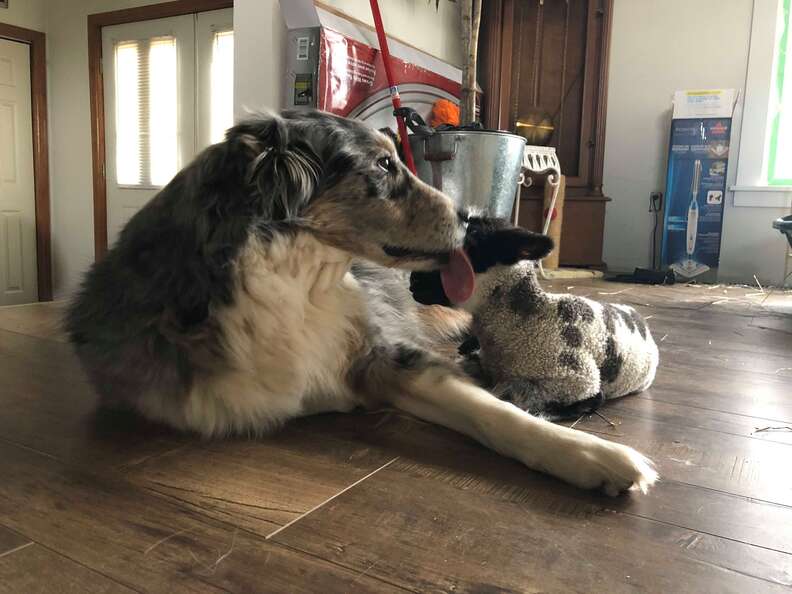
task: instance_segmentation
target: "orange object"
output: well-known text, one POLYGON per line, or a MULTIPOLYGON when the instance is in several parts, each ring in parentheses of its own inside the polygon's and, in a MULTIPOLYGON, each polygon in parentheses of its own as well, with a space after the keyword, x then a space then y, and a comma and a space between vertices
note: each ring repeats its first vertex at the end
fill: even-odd
POLYGON ((444 99, 438 99, 433 105, 430 120, 430 126, 435 128, 443 124, 455 126, 459 126, 460 122, 460 111, 459 106, 448 100, 444 99))

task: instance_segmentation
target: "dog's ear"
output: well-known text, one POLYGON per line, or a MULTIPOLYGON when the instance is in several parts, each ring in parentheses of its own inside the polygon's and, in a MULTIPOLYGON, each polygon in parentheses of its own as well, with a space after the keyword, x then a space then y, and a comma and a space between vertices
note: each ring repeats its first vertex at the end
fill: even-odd
POLYGON ((291 220, 299 216, 302 209, 311 199, 317 187, 321 174, 321 161, 307 141, 291 136, 288 122, 276 116, 243 122, 230 129, 227 134, 227 141, 242 145, 254 155, 249 168, 248 181, 255 187, 263 202, 263 214, 272 220, 279 221, 291 220))
POLYGON ((389 137, 395 146, 398 155, 400 160, 404 161, 403 148, 398 135, 394 130, 389 127, 379 129, 380 132, 389 137))

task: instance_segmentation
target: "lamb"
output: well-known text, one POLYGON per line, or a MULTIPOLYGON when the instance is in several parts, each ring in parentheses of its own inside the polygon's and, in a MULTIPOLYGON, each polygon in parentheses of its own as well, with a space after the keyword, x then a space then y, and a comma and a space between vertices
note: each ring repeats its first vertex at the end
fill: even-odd
MULTIPOLYGON (((500 397, 532 413, 555 420, 577 415, 595 409, 605 400, 645 390, 653 383, 659 359, 658 349, 644 318, 630 306, 600 303, 579 296, 545 293, 539 285, 533 262, 547 255, 553 246, 551 238, 515 227, 503 220, 475 217, 470 220, 464 249, 475 272, 476 285, 471 296, 464 302, 454 304, 472 313, 472 340, 462 345, 460 352, 470 354, 472 342, 479 342, 478 362, 482 381, 500 397)), ((420 303, 450 305, 439 272, 416 272, 411 277, 411 291, 420 303)))

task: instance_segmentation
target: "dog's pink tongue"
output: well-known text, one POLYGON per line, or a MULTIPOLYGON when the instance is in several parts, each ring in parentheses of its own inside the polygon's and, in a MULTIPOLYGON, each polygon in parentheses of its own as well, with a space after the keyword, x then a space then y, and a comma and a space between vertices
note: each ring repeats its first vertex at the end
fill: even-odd
POLYGON ((451 302, 455 304, 459 304, 463 303, 469 299, 473 293, 475 286, 475 278, 473 269, 469 259, 463 249, 459 249, 451 252, 449 263, 441 272, 441 279, 443 288, 446 295, 451 302))

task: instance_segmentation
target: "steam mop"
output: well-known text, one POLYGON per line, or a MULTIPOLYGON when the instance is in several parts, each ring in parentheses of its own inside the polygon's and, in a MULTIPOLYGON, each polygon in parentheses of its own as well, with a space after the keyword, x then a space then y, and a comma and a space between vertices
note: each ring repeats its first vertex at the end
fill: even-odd
POLYGON ((671 267, 675 272, 687 278, 692 278, 701 274, 709 270, 708 266, 693 260, 693 255, 695 251, 699 213, 699 208, 697 198, 699 190, 702 166, 700 160, 695 160, 694 165, 693 179, 691 186, 691 200, 687 214, 686 247, 687 258, 681 262, 672 264, 671 267))

